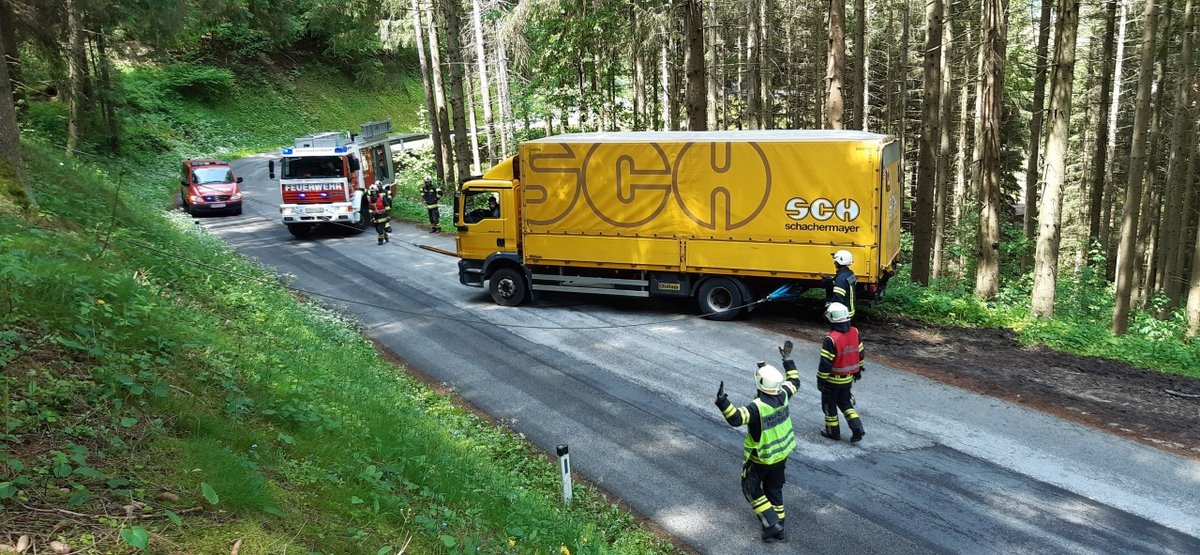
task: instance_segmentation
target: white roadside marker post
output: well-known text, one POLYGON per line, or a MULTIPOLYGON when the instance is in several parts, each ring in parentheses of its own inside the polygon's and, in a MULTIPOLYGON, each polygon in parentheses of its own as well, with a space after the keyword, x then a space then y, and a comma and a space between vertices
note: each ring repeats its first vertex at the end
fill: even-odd
POLYGON ((557 447, 557 454, 559 458, 559 466, 562 477, 564 504, 570 506, 572 499, 572 486, 570 464, 567 444, 559 444, 557 447))

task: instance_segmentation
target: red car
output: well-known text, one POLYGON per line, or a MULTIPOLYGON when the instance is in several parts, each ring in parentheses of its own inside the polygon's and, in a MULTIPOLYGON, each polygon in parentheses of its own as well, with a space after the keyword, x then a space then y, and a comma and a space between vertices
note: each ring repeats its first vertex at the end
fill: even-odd
POLYGON ((180 183, 180 195, 183 209, 190 214, 222 212, 238 215, 242 214, 242 204, 243 196, 239 186, 243 179, 235 176, 229 165, 225 162, 215 159, 190 159, 183 162, 180 183))

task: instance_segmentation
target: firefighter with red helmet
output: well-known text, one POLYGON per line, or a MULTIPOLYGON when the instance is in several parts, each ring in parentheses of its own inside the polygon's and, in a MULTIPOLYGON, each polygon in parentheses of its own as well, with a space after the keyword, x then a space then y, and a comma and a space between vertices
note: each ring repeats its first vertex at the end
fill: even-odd
POLYGON ((380 190, 381 188, 377 185, 372 185, 368 190, 368 204, 372 222, 377 233, 377 244, 381 245, 390 241, 388 234, 388 229, 390 226, 390 204, 387 197, 380 190))
POLYGON ((825 315, 831 324, 831 331, 822 341, 821 356, 817 374, 817 387, 821 394, 821 404, 825 419, 825 425, 821 432, 822 437, 840 441, 839 411, 843 414, 852 433, 850 442, 859 442, 865 435, 862 422, 853 404, 851 391, 854 382, 862 378, 863 372, 864 351, 858 329, 851 324, 849 309, 841 303, 833 302, 827 307, 825 315))
POLYGON ((785 478, 786 459, 795 447, 795 438, 788 410, 790 399, 799 388, 799 374, 791 358, 792 342, 788 341, 779 348, 787 378, 774 366, 759 361, 756 372, 757 396, 749 403, 738 408, 729 401, 721 381, 715 403, 728 423, 735 427, 746 426, 741 484, 743 493, 762 526, 761 537, 763 541, 770 542, 784 539, 785 512, 782 495, 785 478))

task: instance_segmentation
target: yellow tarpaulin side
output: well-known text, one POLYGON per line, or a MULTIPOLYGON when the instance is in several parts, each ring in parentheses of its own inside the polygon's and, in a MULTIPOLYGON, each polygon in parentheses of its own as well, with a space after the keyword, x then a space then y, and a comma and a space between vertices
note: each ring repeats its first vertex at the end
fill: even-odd
MULTIPOLYGON (((855 271, 862 276, 877 276, 880 249, 899 252, 899 209, 886 214, 894 232, 881 229, 880 223, 889 202, 900 199, 898 175, 889 174, 889 191, 881 191, 884 137, 859 140, 749 141, 553 142, 553 138, 522 144, 520 181, 526 258, 549 262, 571 256, 576 262, 593 258, 611 263, 623 259, 622 252, 630 252, 629 263, 645 260, 645 249, 636 248, 638 238, 677 239, 680 267, 744 268, 758 275, 778 270, 792 275, 831 273, 829 254, 838 248, 850 248, 856 257, 855 271), (625 238, 629 241, 582 242, 562 236, 625 238), (603 252, 578 253, 584 243, 603 252), (754 263, 743 266, 731 261, 741 256, 754 263)), ((653 248, 655 263, 663 260, 661 247, 653 248)))

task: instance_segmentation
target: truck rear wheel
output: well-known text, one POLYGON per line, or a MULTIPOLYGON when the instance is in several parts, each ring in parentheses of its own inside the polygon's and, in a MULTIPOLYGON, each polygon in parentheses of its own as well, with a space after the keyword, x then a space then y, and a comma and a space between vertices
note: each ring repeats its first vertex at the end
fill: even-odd
POLYGON ((525 300, 527 288, 525 277, 521 272, 513 268, 502 268, 493 273, 489 281, 489 292, 496 303, 503 306, 518 306, 525 300))
POLYGON ((703 283, 698 291, 697 298, 701 313, 707 318, 712 320, 725 321, 733 320, 745 309, 741 307, 745 302, 741 289, 733 279, 718 277, 707 280, 703 283))
POLYGON ((295 238, 307 238, 312 234, 313 228, 313 224, 285 224, 288 230, 295 238))

